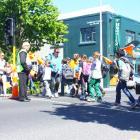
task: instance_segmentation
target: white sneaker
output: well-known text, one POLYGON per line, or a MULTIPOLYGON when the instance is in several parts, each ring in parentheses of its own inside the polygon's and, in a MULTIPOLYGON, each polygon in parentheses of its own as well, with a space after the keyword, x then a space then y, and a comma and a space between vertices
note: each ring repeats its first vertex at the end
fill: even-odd
POLYGON ((89 97, 85 99, 88 101, 86 102, 95 102, 97 100, 94 98, 89 97))
POLYGON ((55 98, 58 98, 59 96, 57 91, 54 95, 55 98))

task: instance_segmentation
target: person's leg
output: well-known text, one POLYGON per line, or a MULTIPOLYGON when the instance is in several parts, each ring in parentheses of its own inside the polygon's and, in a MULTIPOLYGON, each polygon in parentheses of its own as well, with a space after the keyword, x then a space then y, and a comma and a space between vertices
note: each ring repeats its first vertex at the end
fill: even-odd
POLYGON ((2 75, 3 90, 3 91, 5 97, 7 93, 7 89, 6 85, 7 79, 6 75, 2 75))
POLYGON ((51 77, 50 87, 51 89, 51 91, 54 95, 55 89, 55 77, 51 77))
POLYGON ((119 81, 116 87, 116 97, 115 104, 120 104, 121 96, 121 92, 122 86, 121 81, 119 81))
POLYGON ((60 83, 61 82, 61 78, 59 77, 58 77, 54 80, 56 81, 55 86, 55 91, 58 92, 60 83))
POLYGON ((81 100, 85 100, 86 98, 87 84, 85 78, 87 77, 84 75, 82 76, 81 85, 81 93, 80 98, 81 100))
POLYGON ((135 102, 135 99, 134 98, 128 89, 125 81, 123 82, 122 83, 122 89, 125 94, 129 99, 132 104, 136 103, 135 102))
POLYGON ((97 97, 97 101, 98 99, 101 100, 102 98, 102 93, 100 89, 100 79, 95 79, 95 86, 94 86, 97 97))
POLYGON ((81 84, 82 95, 84 95, 86 90, 86 86, 85 75, 82 75, 81 84))
POLYGON ((45 92, 44 96, 46 93, 47 96, 51 98, 52 96, 52 94, 50 88, 49 81, 44 81, 45 87, 45 92))
POLYGON ((46 86, 46 81, 47 80, 43 81, 43 85, 42 96, 48 95, 45 93, 47 93, 46 86))
POLYGON ((25 73, 18 73, 19 79, 19 100, 24 100, 25 96, 27 92, 27 88, 26 83, 27 80, 26 75, 25 73))
POLYGON ((25 100, 30 101, 32 99, 28 98, 27 92, 28 88, 28 76, 25 72, 24 74, 24 76, 25 80, 24 78, 25 82, 25 93, 24 94, 25 100))
POLYGON ((95 88, 94 90, 95 79, 91 78, 89 82, 89 94, 91 98, 95 98, 95 88))
POLYGON ((66 94, 69 95, 70 95, 70 92, 72 88, 73 79, 67 79, 66 82, 66 94))
POLYGON ((88 90, 88 83, 89 75, 86 75, 84 79, 85 79, 85 91, 87 94, 88 90))
POLYGON ((58 97, 58 93, 59 87, 61 80, 60 76, 57 76, 55 79, 55 97, 58 97))
POLYGON ((61 82, 61 95, 64 96, 64 91, 65 93, 64 89, 66 80, 63 76, 61 82))

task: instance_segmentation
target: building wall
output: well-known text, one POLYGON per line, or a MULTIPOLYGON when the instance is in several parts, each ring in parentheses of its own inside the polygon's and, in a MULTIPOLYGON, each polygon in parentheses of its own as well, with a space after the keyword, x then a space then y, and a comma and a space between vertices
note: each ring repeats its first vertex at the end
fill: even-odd
MULTIPOLYGON (((84 54, 88 54, 86 55, 91 56, 94 51, 99 51, 99 47, 100 45, 99 40, 100 42, 99 32, 100 34, 99 27, 99 14, 94 14, 96 15, 91 15, 80 17, 75 18, 71 19, 68 19, 64 21, 68 26, 69 33, 68 34, 66 37, 68 38, 68 43, 67 41, 64 45, 64 56, 67 56, 72 57, 74 53, 84 54), (80 44, 80 29, 83 28, 90 27, 94 26, 95 26, 96 34, 96 42, 94 43, 90 43, 80 44), (93 22, 97 21, 98 22, 93 25, 90 22, 94 21, 93 22)), ((103 39, 106 40, 106 33, 106 28, 105 29, 104 27, 103 36, 105 36, 103 39)), ((104 21, 106 20, 106 15, 103 15, 104 21)), ((104 41, 105 43, 102 45, 105 46, 107 46, 106 45, 106 41, 104 41)), ((106 23, 105 21, 104 24, 105 22, 104 26, 106 27, 106 23)), ((105 47, 105 51, 106 49, 106 47, 105 47)))
POLYGON ((125 36, 126 34, 126 30, 131 31, 135 33, 135 39, 138 39, 138 35, 140 34, 140 22, 135 21, 128 18, 122 17, 121 18, 121 24, 122 36, 121 41, 122 39, 122 46, 125 45, 126 41, 126 36, 125 36))

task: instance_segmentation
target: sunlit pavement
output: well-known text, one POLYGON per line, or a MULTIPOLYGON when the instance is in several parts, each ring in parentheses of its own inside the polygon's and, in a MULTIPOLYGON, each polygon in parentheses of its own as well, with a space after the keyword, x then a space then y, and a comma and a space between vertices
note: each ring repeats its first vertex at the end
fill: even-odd
MULTIPOLYGON (((66 97, 62 97, 50 99, 39 97, 31 97, 32 100, 29 102, 20 102, 15 100, 11 100, 6 97, 0 97, 0 108, 1 106, 0 115, 0 139, 3 140, 55 140, 90 140, 94 139, 97 140, 140 140, 140 108, 138 107, 134 110, 130 108, 127 98, 122 94, 122 99, 121 106, 117 107, 113 105, 115 98, 115 92, 112 90, 106 90, 106 94, 103 99, 103 103, 99 103, 95 102, 91 103, 84 101, 79 100, 78 98, 66 97)), ((135 98, 139 98, 135 94, 134 92, 135 98)))

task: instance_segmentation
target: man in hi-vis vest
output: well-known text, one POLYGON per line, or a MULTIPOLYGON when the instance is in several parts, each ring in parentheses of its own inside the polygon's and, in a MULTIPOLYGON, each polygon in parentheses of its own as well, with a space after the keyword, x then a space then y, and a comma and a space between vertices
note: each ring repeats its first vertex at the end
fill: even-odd
POLYGON ((30 71, 30 70, 26 62, 27 55, 27 51, 28 52, 30 48, 30 44, 27 42, 23 42, 21 50, 18 52, 17 59, 17 69, 19 80, 19 101, 30 101, 30 100, 27 96, 27 87, 28 75, 30 71))

